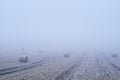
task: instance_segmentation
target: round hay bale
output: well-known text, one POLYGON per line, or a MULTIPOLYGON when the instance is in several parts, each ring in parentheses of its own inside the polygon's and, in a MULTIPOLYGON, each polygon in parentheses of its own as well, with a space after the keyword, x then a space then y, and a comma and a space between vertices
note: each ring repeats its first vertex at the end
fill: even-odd
POLYGON ((64 57, 68 57, 67 58, 71 56, 69 55, 71 54, 68 53, 64 54, 64 57))
POLYGON ((112 55, 113 59, 114 58, 118 57, 118 55, 114 53, 112 55))
POLYGON ((28 56, 24 56, 26 55, 22 56, 24 55, 20 56, 19 58, 19 62, 22 63, 27 63, 28 61, 28 56))

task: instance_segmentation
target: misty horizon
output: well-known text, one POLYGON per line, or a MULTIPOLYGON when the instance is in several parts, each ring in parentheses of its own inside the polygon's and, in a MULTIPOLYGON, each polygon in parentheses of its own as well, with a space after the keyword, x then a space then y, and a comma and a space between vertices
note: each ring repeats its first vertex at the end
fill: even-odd
POLYGON ((120 47, 120 36, 119 38, 120 30, 120 22, 120 15, 119 5, 120 1, 118 0, 113 1, 103 0, 97 1, 93 0, 89 1, 89 0, 82 1, 74 0, 76 1, 70 0, 65 0, 57 1, 53 0, 49 1, 49 0, 42 1, 34 0, 36 1, 30 0, 22 1, 10 0, 5 0, 7 1, 1 0, 0 3, 1 7, 0 8, 1 11, 0 16, 0 49, 4 50, 5 49, 9 49, 7 50, 14 49, 19 49, 23 48, 27 49, 54 50, 83 50, 87 49, 98 50, 113 50, 113 51, 120 47))

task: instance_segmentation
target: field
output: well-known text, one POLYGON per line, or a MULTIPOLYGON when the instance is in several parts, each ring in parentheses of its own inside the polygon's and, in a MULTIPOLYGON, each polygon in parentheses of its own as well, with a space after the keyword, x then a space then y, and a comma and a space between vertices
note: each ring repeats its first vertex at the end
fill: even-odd
POLYGON ((106 54, 102 53, 96 54, 89 54, 85 53, 87 54, 72 54, 68 57, 64 57, 64 54, 60 54, 58 55, 52 54, 48 56, 49 55, 43 54, 45 55, 37 54, 33 54, 29 55, 29 57, 30 59, 28 63, 19 63, 18 60, 19 57, 17 55, 13 57, 10 57, 9 55, 8 59, 5 59, 1 57, 0 63, 0 80, 120 80, 120 66, 119 59, 120 61, 119 55, 117 58, 113 58, 112 59, 111 54, 106 54))

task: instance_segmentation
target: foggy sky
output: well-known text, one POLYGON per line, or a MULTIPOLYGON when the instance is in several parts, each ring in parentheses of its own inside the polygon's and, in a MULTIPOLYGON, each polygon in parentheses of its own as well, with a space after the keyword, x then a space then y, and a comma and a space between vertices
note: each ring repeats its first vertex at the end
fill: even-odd
POLYGON ((30 49, 49 49, 56 50, 60 49, 60 50, 64 49, 68 50, 73 49, 89 49, 87 48, 94 49, 111 49, 120 48, 120 0, 0 0, 0 48, 3 49, 29 48, 30 49))

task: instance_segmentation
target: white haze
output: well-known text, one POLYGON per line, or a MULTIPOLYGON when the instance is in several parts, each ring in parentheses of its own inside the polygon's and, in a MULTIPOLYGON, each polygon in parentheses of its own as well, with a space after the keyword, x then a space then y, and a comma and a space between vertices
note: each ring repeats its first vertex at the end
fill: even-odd
POLYGON ((107 51, 111 50, 112 51, 118 48, 120 48, 120 0, 0 0, 0 49, 1 51, 8 50, 21 50, 19 49, 23 48, 26 50, 32 50, 39 51, 37 50, 50 51, 67 51, 94 50, 102 50, 107 51))

